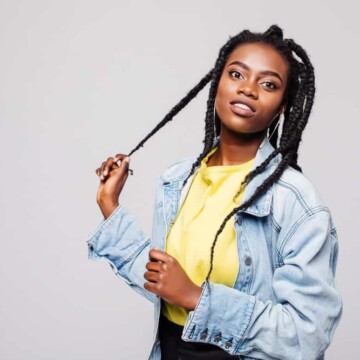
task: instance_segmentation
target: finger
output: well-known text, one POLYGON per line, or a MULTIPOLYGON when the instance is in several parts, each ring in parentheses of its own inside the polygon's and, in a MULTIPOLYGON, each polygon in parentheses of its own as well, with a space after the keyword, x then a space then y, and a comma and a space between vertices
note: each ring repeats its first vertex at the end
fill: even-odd
POLYGON ((105 180, 105 177, 103 176, 104 168, 106 164, 105 160, 103 163, 102 161, 102 164, 99 169, 99 175, 101 180, 105 180))
MULTIPOLYGON (((114 156, 114 161, 118 162, 119 160, 122 163, 126 162, 127 163, 123 165, 128 165, 129 165, 130 161, 130 157, 126 155, 122 154, 118 154, 114 156)), ((127 172, 131 175, 133 175, 133 170, 128 167, 130 166, 127 166, 126 169, 127 172)))
POLYGON ((116 173, 113 173, 120 179, 123 185, 126 181, 129 174, 128 170, 129 164, 128 160, 125 160, 128 158, 125 158, 121 163, 116 170, 116 173))
POLYGON ((105 165, 104 165, 102 173, 105 178, 108 174, 109 174, 110 170, 111 169, 114 162, 114 159, 111 157, 109 157, 105 163, 105 165))
POLYGON ((122 161, 126 158, 130 158, 126 155, 124 154, 116 154, 114 158, 114 160, 115 162, 122 161))
POLYGON ((145 282, 144 284, 144 288, 149 291, 157 295, 158 295, 158 288, 156 283, 149 282, 145 282))
POLYGON ((146 269, 150 271, 159 272, 162 270, 162 266, 161 263, 157 262, 148 262, 146 265, 146 269))
POLYGON ((149 259, 152 260, 165 262, 165 263, 171 260, 173 258, 165 252, 154 248, 149 251, 149 259))
POLYGON ((101 181, 104 181, 109 175, 111 171, 117 169, 121 169, 121 171, 116 174, 120 177, 122 177, 126 181, 129 171, 130 173, 129 164, 130 159, 128 156, 121 154, 117 154, 114 158, 110 157, 105 161, 102 164, 95 172, 99 176, 101 181), (118 160, 122 160, 120 165, 116 164, 118 160))
POLYGON ((158 272, 148 271, 144 273, 144 278, 148 281, 153 282, 155 283, 159 281, 159 274, 158 272))

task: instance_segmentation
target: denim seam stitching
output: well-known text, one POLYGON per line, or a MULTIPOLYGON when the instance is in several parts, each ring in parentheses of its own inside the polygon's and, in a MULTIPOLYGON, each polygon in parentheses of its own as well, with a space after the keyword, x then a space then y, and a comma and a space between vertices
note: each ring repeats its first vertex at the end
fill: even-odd
POLYGON ((249 302, 249 304, 245 312, 248 315, 246 320, 247 322, 246 326, 243 331, 239 338, 241 339, 238 343, 234 350, 234 354, 241 349, 245 341, 245 339, 250 327, 251 318, 254 312, 254 309, 256 305, 256 298, 252 296, 252 297, 254 300, 249 302))
POLYGON ((281 255, 282 259, 283 258, 282 253, 285 247, 297 230, 303 223, 318 213, 323 211, 329 213, 329 209, 324 206, 320 205, 310 209, 311 212, 310 215, 306 214, 307 213, 302 214, 290 229, 284 238, 281 245, 280 246, 279 251, 281 255))
POLYGON ((283 180, 278 180, 279 187, 280 186, 282 186, 288 189, 294 193, 296 197, 297 198, 304 209, 306 213, 308 213, 310 212, 310 208, 306 202, 304 198, 298 189, 294 186, 288 183, 283 180))
POLYGON ((138 246, 136 251, 135 251, 126 258, 119 258, 119 260, 115 260, 113 261, 116 266, 120 268, 121 267, 125 264, 130 261, 134 258, 151 242, 149 238, 145 238, 145 240, 141 246, 138 246))
POLYGON ((124 209, 123 208, 120 204, 112 213, 108 218, 103 220, 99 225, 96 230, 89 234, 87 242, 91 244, 92 244, 91 241, 96 235, 100 236, 103 231, 104 231, 104 227, 106 227, 113 222, 114 217, 120 212, 124 209))

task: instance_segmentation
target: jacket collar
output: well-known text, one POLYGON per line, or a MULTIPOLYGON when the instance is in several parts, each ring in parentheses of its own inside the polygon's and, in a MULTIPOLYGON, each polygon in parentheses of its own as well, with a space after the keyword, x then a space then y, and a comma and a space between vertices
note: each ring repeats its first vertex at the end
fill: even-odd
MULTIPOLYGON (((253 195, 256 190, 274 171, 281 160, 281 155, 277 155, 268 165, 264 171, 258 175, 246 186, 242 202, 246 201, 253 195)), ((273 186, 272 186, 246 209, 242 212, 248 213, 259 217, 263 216, 267 216, 270 212, 272 203, 273 195, 273 186)), ((264 162, 269 155, 275 150, 266 136, 265 138, 257 151, 252 171, 253 170, 264 162)))
MULTIPOLYGON (((178 164, 179 166, 170 167, 161 177, 164 186, 176 183, 178 184, 178 190, 182 192, 182 198, 184 199, 183 195, 187 193, 193 176, 189 178, 184 189, 180 190, 183 182, 190 172, 192 165, 195 161, 197 157, 191 157, 178 164)), ((241 211, 258 217, 267 216, 270 212, 273 195, 273 187, 271 187, 246 209, 241 211)), ((268 165, 264 171, 258 175, 246 186, 242 202, 246 201, 253 195, 256 190, 264 181, 269 176, 270 176, 280 161, 281 160, 280 155, 277 155, 268 165)), ((253 166, 252 170, 261 164, 274 150, 266 136, 258 149, 253 166)), ((216 138, 213 144, 213 148, 218 145, 220 139, 216 138)))

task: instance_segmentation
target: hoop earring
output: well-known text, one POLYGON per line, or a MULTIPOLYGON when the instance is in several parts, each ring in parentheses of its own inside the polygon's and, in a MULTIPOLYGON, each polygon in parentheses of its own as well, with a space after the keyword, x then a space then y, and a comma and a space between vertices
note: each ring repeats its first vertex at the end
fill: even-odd
POLYGON ((283 113, 280 113, 280 117, 277 123, 272 132, 268 137, 268 141, 270 141, 270 140, 274 134, 279 125, 281 121, 281 114, 283 113))
POLYGON ((215 105, 214 103, 213 116, 213 120, 214 134, 214 138, 218 137, 217 136, 216 127, 216 110, 215 105))
MULTIPOLYGON (((280 123, 282 119, 281 120, 281 116, 283 113, 281 112, 277 114, 276 114, 272 121, 271 120, 271 124, 278 114, 280 116, 278 121, 276 125, 270 135, 268 133, 270 126, 268 127, 267 136, 267 140, 270 141, 270 140, 274 134, 280 123)), ((264 143, 265 137, 263 141, 260 145, 259 148, 260 150, 264 145, 264 143)))

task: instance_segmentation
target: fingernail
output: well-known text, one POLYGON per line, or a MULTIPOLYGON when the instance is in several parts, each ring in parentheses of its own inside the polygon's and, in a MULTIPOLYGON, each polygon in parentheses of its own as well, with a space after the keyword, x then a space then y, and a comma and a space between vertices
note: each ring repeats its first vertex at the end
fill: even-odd
POLYGON ((104 177, 105 176, 109 173, 108 172, 106 169, 103 173, 104 177))
POLYGON ((128 163, 130 162, 130 157, 125 157, 124 160, 125 161, 128 163))

